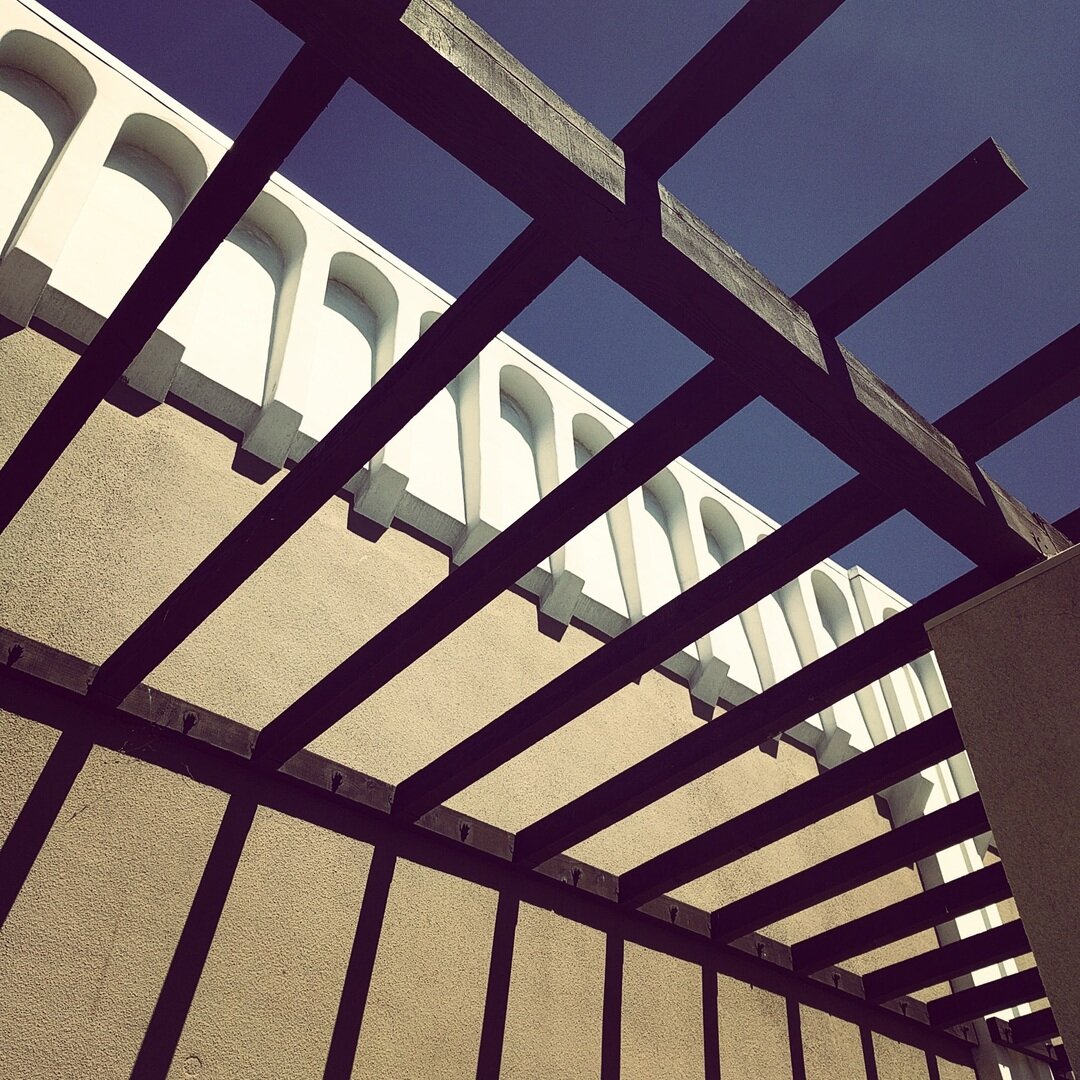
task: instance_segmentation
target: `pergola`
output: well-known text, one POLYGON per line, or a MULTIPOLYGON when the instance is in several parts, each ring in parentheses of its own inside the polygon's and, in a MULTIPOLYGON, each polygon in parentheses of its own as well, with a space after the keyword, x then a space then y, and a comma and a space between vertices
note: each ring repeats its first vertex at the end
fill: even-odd
MULTIPOLYGON (((500 892, 489 1002, 507 997, 512 909, 522 899, 609 933, 608 992, 616 995, 624 939, 700 965, 705 992, 721 972, 786 997, 793 1026, 801 1002, 859 1025, 868 1077, 875 1077, 872 1031, 925 1050, 931 1078, 938 1057, 971 1066, 975 1019, 1044 996, 1037 968, 922 1003, 907 994, 1029 951, 1019 920, 857 977, 837 963, 1010 896, 998 863, 787 947, 759 929, 990 828, 977 792, 710 913, 673 899, 668 892, 961 752, 964 743, 950 710, 617 876, 564 855, 567 850, 930 650, 926 621, 1068 547, 1080 533, 1080 510, 1051 525, 1025 508, 980 469, 978 461, 1080 394, 1080 326, 1061 336, 931 425, 837 342, 838 335, 1019 195, 1025 186, 1007 156, 989 139, 790 298, 782 293, 660 185, 658 179, 838 7, 840 0, 752 0, 610 141, 446 0, 258 0, 305 44, 0 471, 0 526, 5 528, 344 80, 352 78, 534 219, 435 324, 100 666, 1 630, 3 702, 79 736, 68 756, 51 761, 55 781, 76 774, 92 744, 121 749, 234 794, 210 861, 236 861, 254 806, 266 805, 500 892), (149 687, 142 681, 576 258, 584 258, 708 353, 709 364, 258 731, 149 687), (395 787, 317 755, 306 747, 566 542, 760 394, 859 474, 702 581, 626 630, 395 787), (976 568, 789 677, 514 834, 446 808, 457 793, 904 508, 970 559, 976 568)), ((61 806, 49 785, 38 784, 3 850, 13 871, 0 886, 0 913, 8 911, 61 806)), ((360 1007, 340 1012, 326 1075, 350 1074, 378 925, 350 962, 343 994, 360 1007)), ((1046 1009, 1009 1023, 991 1021, 994 1039, 1066 1070, 1053 1015, 1046 1009)), ((158 1004, 133 1076, 156 1075, 176 1044, 182 1017, 158 1004)), ((203 878, 180 947, 205 958, 215 922, 193 917, 223 902, 203 878)), ((498 1006, 485 1015, 480 1061, 497 1071, 502 1037, 498 1006)), ((377 923, 389 881, 374 862, 363 905, 377 923)), ((193 995, 190 966, 172 970, 162 1000, 193 995)), ((715 1011, 705 1050, 719 1062, 715 1011)))

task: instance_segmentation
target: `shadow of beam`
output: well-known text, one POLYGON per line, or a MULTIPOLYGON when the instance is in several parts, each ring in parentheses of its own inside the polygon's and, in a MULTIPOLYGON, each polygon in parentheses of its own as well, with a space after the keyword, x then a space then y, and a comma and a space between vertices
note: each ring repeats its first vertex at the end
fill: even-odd
POLYGON ((0 927, 2 927, 68 796, 76 779, 86 762, 93 744, 89 738, 70 732, 63 732, 55 745, 0 850, 0 927))
POLYGON ((377 847, 372 856, 352 947, 343 985, 324 1072, 324 1080, 347 1080, 351 1077, 390 889, 396 864, 396 856, 383 847, 377 847))
POLYGON ((936 1056, 927 1051, 926 1058, 928 1080, 941 1080, 938 1062, 936 1056))
POLYGON ((807 1080, 801 1029, 801 1015, 799 1001, 789 997, 786 1002, 789 1048, 792 1076, 792 1080, 807 1080))
POLYGON ((131 1080, 164 1080, 168 1072, 205 965, 240 858, 256 812, 257 802, 235 795, 230 798, 142 1042, 131 1074, 131 1080))
POLYGON ((721 1080, 721 1057, 717 1003, 718 997, 718 975, 714 969, 703 967, 701 973, 704 1064, 704 1080, 721 1080))
POLYGON ((600 1074, 601 1080, 621 1080, 621 1029, 623 994, 623 978, 625 943, 623 938, 608 935, 606 939, 602 1023, 601 1067, 600 1074))
POLYGON ((490 964, 476 1075, 478 1080, 491 1080, 500 1074, 515 936, 520 904, 518 898, 502 892, 499 898, 495 920, 490 964))
POLYGON ((867 1027, 860 1027, 860 1037, 866 1080, 879 1080, 879 1076, 873 1039, 873 1032, 867 1027))

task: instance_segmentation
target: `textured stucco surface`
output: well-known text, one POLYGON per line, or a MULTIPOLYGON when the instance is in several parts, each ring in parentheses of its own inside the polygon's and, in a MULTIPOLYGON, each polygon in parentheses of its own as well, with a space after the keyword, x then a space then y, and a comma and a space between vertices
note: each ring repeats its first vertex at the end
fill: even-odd
POLYGON ((1080 1046, 1080 988, 1076 976, 1080 961, 1076 940, 1076 870, 1080 863, 1080 836, 1076 825, 1080 804, 1075 781, 1080 765, 1076 668, 1080 650, 1080 548, 1075 547, 932 624, 929 629, 1013 891, 1067 1048, 1075 1054, 1080 1046))
MULTIPOLYGON (((120 754, 95 748, 76 782, 0 936, 0 1075, 127 1077, 161 987, 228 801, 226 795, 120 754)), ((166 406, 134 418, 105 403, 0 540, 0 623, 99 663, 264 493, 262 487, 232 471, 233 441, 166 406)), ((372 856, 370 848, 261 807, 252 822, 175 1055, 171 1077, 321 1077, 372 856)), ((153 674, 150 683, 258 727, 448 572, 446 556, 393 529, 374 544, 346 530, 346 505, 335 499, 153 674)), ((354 1077, 455 1077, 475 1075, 498 897, 490 891, 400 860, 393 868, 354 1077)), ((320 740, 321 752, 388 780, 398 780, 596 647, 596 640, 572 626, 560 642, 537 633, 535 605, 507 593, 320 740)), ((513 830, 696 726, 686 689, 653 672, 459 797, 453 805, 513 830)), ((596 932, 523 904, 518 914, 503 1052, 505 1077, 599 1075, 605 942, 596 932)), ((813 758, 784 745, 776 759, 757 750, 579 847, 580 856, 615 872, 817 773, 813 758)), ((626 946, 621 1060, 626 1078, 702 1076, 701 971, 671 958, 626 946)), ((680 891, 684 900, 711 908, 887 829, 870 800, 680 891)), ((717 1005, 725 1077, 790 1076, 785 1005, 770 994, 721 977, 717 1005)), ((63 376, 71 355, 30 330, 0 340, 0 452, 6 455, 63 376)), ((7 716, 0 725, 1 824, 9 829, 51 750, 56 733, 34 722, 7 716)), ((772 928, 790 941, 918 889, 914 871, 904 870, 772 928)), ((858 1033, 849 1025, 804 1009, 803 1032, 813 1076, 861 1076, 858 1033)), ((880 1050, 882 1077, 925 1077, 922 1054, 880 1050)), ((878 964, 935 944, 926 933, 875 958, 878 964)))

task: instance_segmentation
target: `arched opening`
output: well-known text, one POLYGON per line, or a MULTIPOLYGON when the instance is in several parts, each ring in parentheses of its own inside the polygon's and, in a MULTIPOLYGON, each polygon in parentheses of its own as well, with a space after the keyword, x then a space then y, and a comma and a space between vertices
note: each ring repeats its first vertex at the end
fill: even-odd
MULTIPOLYGON (((617 553, 615 535, 618 528, 620 514, 625 520, 625 529, 629 525, 626 505, 624 501, 599 519, 589 523, 567 546, 567 567, 584 579, 584 592, 600 603, 624 616, 629 614, 617 553)), ((598 439, 596 430, 589 432, 590 425, 601 426, 590 417, 579 415, 573 420, 575 468, 580 469, 593 457, 604 436, 610 441, 610 436, 605 431, 598 439)))
POLYGON ((314 351, 311 360, 300 430, 317 440, 325 436, 370 388, 372 381, 377 322, 373 311, 355 291, 332 277, 327 282, 323 305, 319 308, 314 351))
POLYGON ((673 523, 667 502, 651 482, 643 487, 644 514, 640 534, 635 539, 642 615, 647 615, 661 607, 680 593, 681 589, 674 548, 672 531, 673 523))
POLYGON ((96 176, 84 206, 64 246, 49 284, 101 315, 108 317, 174 224, 206 175, 205 160, 191 141, 160 119, 143 114, 127 118, 102 168, 96 176))
POLYGON ((186 344, 183 363, 256 405, 263 405, 278 299, 286 268, 283 253, 267 234, 246 217, 233 230, 196 277, 186 294, 196 294, 197 306, 186 344))
MULTIPOLYGON (((773 682, 772 666, 759 613, 756 606, 727 621, 711 633, 713 655, 728 664, 731 677, 751 689, 760 690, 773 682)), ((743 539, 737 523, 729 511, 715 499, 704 498, 700 507, 706 542, 706 564, 703 568, 703 577, 741 555, 744 549, 743 539)))
MULTIPOLYGON (((455 377, 448 385, 437 393, 409 424, 410 446, 410 470, 408 489, 411 494, 463 523, 466 519, 462 435, 459 398, 461 388, 460 377, 455 377)), ((439 315, 435 312, 428 312, 421 318, 420 335, 426 333, 439 315)))
POLYGON ((57 44, 28 31, 13 30, 0 39, 0 126, 7 144, 19 146, 19 153, 6 155, 0 174, 0 254, 5 253, 15 238, 72 132, 94 98, 95 86, 86 69, 57 44))

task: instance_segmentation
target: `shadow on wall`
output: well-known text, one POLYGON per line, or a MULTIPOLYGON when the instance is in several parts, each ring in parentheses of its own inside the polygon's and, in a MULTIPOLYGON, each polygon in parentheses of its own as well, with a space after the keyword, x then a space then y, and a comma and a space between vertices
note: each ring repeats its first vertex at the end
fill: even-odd
MULTIPOLYGON (((147 762, 189 774, 191 781, 230 793, 171 954, 132 1044, 131 1080, 160 1080, 179 1075, 178 1049, 213 962, 219 930, 246 911, 243 902, 231 900, 243 875, 242 860, 255 858, 253 825, 261 806, 258 776, 223 771, 216 758, 188 752, 183 743, 164 740, 147 745, 147 762)), ((376 839, 361 896, 354 880, 337 876, 342 868, 327 864, 320 873, 335 879, 333 917, 348 926, 353 901, 360 906, 341 976, 312 973, 334 995, 328 1012, 312 998, 298 997, 287 1018, 276 1016, 273 1022, 327 1042, 317 1050, 326 1080, 346 1080, 367 1067, 392 1076, 393 1062, 385 1060, 385 1044, 376 1058, 365 1058, 365 1016, 369 1009, 394 1009, 383 989, 372 995, 388 910, 407 911, 416 918, 413 934, 428 932, 423 895, 395 909, 388 905, 399 859, 399 841, 376 839)), ((69 730, 61 734, 0 851, 0 930, 49 835, 64 825, 59 816, 99 739, 122 746, 132 733, 109 728, 104 736, 69 730)), ((508 1009, 521 985, 512 979, 516 954, 528 953, 535 962, 535 947, 522 944, 518 925, 522 902, 509 881, 499 894, 486 961, 486 991, 466 1013, 452 995, 439 1003, 448 1019, 478 1033, 474 1046, 476 1076, 485 1080, 500 1075, 508 1026, 508 1009)), ((624 996, 631 1011, 640 1004, 641 987, 624 980, 625 941, 614 935, 606 936, 601 983, 580 973, 570 984, 591 987, 572 1008, 594 1012, 601 1023, 579 1046, 566 1046, 565 1076, 574 1074, 575 1054, 598 1060, 601 1080, 618 1080, 626 1045, 624 996)), ((671 1075, 700 1074, 703 1061, 706 1080, 720 1080, 724 1019, 717 1002, 738 984, 720 988, 716 970, 700 969, 700 1042, 692 1054, 672 1064, 671 1075)), ((792 1077, 806 1076, 799 1005, 788 1002, 788 1031, 792 1077)), ((46 720, 55 703, 5 687, 3 705, 21 714, 46 720)), ((299 906, 288 915, 301 935, 321 936, 320 912, 299 906)), ((97 965, 109 965, 122 950, 115 940, 89 957, 88 979, 98 979, 97 965)), ((312 825, 335 820, 336 810, 321 801, 301 814, 312 825)), ((274 794, 265 804, 281 814, 298 813, 292 794, 274 794)), ((249 962, 265 947, 253 925, 244 932, 249 962)), ((431 1042, 416 1049, 439 1076, 439 1045, 431 1042)), ((174 883, 153 875, 142 879, 142 889, 170 889, 174 883)), ((148 867, 155 865, 153 833, 144 838, 143 857, 148 867)), ((9 935, 9 959, 18 953, 21 927, 9 935)), ((59 993, 50 1009, 54 1018, 68 1003, 59 993)), ((224 1032, 243 1020, 222 1014, 224 1032)), ((82 947, 76 936, 63 944, 67 953, 82 947)), ((172 936, 168 926, 150 926, 147 932, 172 936)), ((404 1039, 409 1029, 407 1013, 398 1018, 404 1039)), ((736 1045, 744 1036, 730 1028, 725 1035, 736 1045)), ((863 1048, 872 1063, 873 1041, 864 1037, 863 1048)), ((427 974, 422 968, 409 971, 419 981, 427 974)), ((524 984, 544 987, 544 977, 524 984)), ((215 1052, 229 1052, 227 1039, 215 1052)), ((229 962, 244 965, 242 954, 229 962)))

